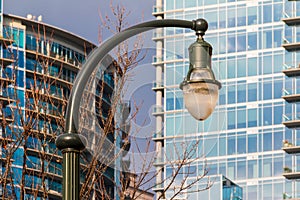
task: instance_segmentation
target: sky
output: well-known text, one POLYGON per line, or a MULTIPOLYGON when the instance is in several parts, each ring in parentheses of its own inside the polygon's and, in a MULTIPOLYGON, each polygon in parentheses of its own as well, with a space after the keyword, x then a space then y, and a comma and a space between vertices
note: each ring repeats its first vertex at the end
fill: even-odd
MULTIPOLYGON (((109 6, 111 0, 50 0, 4 0, 4 14, 12 14, 24 17, 31 13, 34 16, 38 16, 42 15, 43 22, 69 31, 85 38, 97 44, 98 44, 98 34, 99 26, 101 26, 100 13, 103 15, 107 14, 111 14, 109 6)), ((113 4, 117 4, 121 3, 130 13, 127 21, 132 25, 144 21, 154 19, 151 13, 155 2, 154 0, 113 0, 113 4)), ((106 39, 111 35, 104 33, 103 39, 106 39)))

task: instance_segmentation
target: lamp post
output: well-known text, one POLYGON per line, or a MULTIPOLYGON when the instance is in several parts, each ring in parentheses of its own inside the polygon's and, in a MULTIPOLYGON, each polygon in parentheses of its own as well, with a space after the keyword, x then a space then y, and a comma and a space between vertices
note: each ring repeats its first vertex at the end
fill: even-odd
POLYGON ((86 147, 86 138, 82 135, 78 134, 77 129, 79 122, 79 113, 80 101, 85 87, 89 78, 94 70, 110 50, 125 40, 135 35, 155 28, 172 27, 188 28, 194 30, 197 36, 197 41, 189 47, 190 59, 190 64, 189 71, 185 80, 180 84, 180 88, 183 90, 186 107, 193 117, 199 120, 203 120, 209 116, 215 107, 218 97, 218 91, 221 85, 215 78, 211 68, 211 61, 212 49, 211 45, 203 40, 203 36, 208 27, 207 22, 203 19, 199 19, 191 21, 168 19, 163 20, 155 20, 139 24, 131 27, 117 34, 102 44, 91 53, 79 72, 75 80, 68 103, 65 118, 65 125, 64 134, 59 135, 56 140, 56 147, 61 150, 63 154, 63 199, 68 200, 78 200, 80 188, 80 161, 79 163, 80 152, 86 147))

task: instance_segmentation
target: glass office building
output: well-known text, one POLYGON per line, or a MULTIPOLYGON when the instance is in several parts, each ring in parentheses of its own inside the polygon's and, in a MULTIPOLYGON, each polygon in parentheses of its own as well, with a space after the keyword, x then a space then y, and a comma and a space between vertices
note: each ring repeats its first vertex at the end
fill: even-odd
MULTIPOLYGON (((0 161, 1 165, 0 172, 0 197, 4 199, 62 199, 62 155, 55 146, 55 137, 61 133, 64 122, 64 113, 73 82, 87 55, 95 48, 94 44, 85 39, 66 31, 41 22, 42 18, 29 15, 25 18, 12 15, 3 14, 3 1, 0 1, 0 79, 0 161)), ((114 88, 113 72, 106 72, 93 84, 96 97, 94 101, 95 109, 101 110, 101 117, 95 123, 103 122, 103 118, 108 114, 110 106, 110 97, 114 88), (104 91, 102 98, 97 96, 100 91, 104 91), (103 100, 102 106, 97 106, 103 100)), ((107 195, 114 199, 116 193, 114 184, 115 170, 108 167, 106 171, 93 188, 89 194, 91 199, 97 199, 100 192, 100 187, 105 189, 107 195)), ((85 152, 81 165, 81 177, 83 181, 87 172, 89 152, 85 152)), ((95 126, 89 125, 89 131, 84 130, 90 137, 94 136, 88 132, 95 126)))
MULTIPOLYGON (((161 107, 161 112, 154 111, 158 126, 155 140, 158 153, 164 160, 161 165, 157 164, 157 168, 165 168, 158 179, 158 183, 165 177, 172 175, 172 167, 165 163, 181 158, 177 154, 183 149, 182 144, 198 147, 195 154, 196 159, 191 166, 197 172, 192 175, 191 180, 198 174, 202 174, 206 161, 210 175, 222 174, 243 188, 243 199, 250 200, 254 199, 265 200, 282 199, 284 194, 288 194, 294 198, 300 198, 300 183, 294 180, 299 177, 295 176, 286 178, 284 171, 288 166, 297 176, 298 157, 282 151, 283 141, 291 143, 291 147, 299 145, 300 136, 297 122, 299 114, 299 105, 297 97, 299 93, 297 68, 299 67, 299 28, 297 18, 300 14, 300 2, 284 0, 254 0, 250 1, 242 0, 157 0, 152 14, 159 19, 182 19, 193 20, 199 18, 204 18, 208 21, 209 27, 204 37, 213 47, 212 65, 216 76, 222 83, 218 104, 213 114, 205 122, 199 122, 192 118, 184 108, 184 104, 181 92, 178 86, 187 72, 188 66, 188 46, 197 39, 193 31, 177 28, 167 28, 156 32, 154 36, 156 43, 157 53, 153 64, 157 69, 157 80, 163 86, 154 88, 161 93, 157 95, 157 106, 161 107)), ((184 199, 200 199, 201 191, 191 198, 192 194, 186 193, 179 196, 184 199)), ((163 184, 155 189, 159 195, 163 190, 163 184)), ((171 196, 173 192, 167 192, 166 197, 171 196)), ((188 171, 187 166, 182 172, 188 171)), ((196 190, 201 188, 196 185, 196 190)))

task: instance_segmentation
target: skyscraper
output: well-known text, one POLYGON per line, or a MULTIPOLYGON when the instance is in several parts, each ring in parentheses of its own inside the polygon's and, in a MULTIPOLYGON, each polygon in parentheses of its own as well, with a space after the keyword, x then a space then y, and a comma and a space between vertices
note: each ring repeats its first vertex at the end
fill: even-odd
MULTIPOLYGON (((298 99, 289 99, 281 97, 291 94, 298 94, 297 85, 299 77, 282 72, 286 68, 296 69, 299 64, 298 46, 298 33, 297 20, 300 3, 296 1, 268 0, 188 0, 184 1, 172 0, 157 0, 152 14, 159 19, 182 19, 193 20, 201 17, 208 21, 209 28, 204 37, 213 47, 212 65, 218 80, 222 82, 218 104, 212 116, 203 122, 198 122, 189 115, 185 109, 182 96, 178 86, 185 75, 189 66, 187 49, 189 44, 196 40, 193 31, 176 28, 167 28, 156 32, 154 38, 156 42, 157 53, 154 62, 157 72, 157 82, 161 82, 161 87, 157 88, 157 106, 161 108, 161 112, 155 112, 157 127, 156 149, 164 160, 157 168, 163 167, 164 171, 160 174, 157 182, 172 175, 172 165, 166 164, 180 159, 178 152, 182 151, 184 142, 186 148, 193 145, 197 147, 193 158, 198 158, 189 166, 182 169, 183 174, 187 174, 189 168, 196 172, 190 175, 189 181, 195 180, 197 175, 202 174, 207 162, 208 175, 222 174, 243 188, 243 199, 282 199, 285 194, 298 199, 300 194, 298 182, 284 177, 283 170, 285 166, 297 168, 298 158, 282 150, 283 139, 295 146, 299 145, 298 125, 291 126, 285 121, 296 120, 299 107, 298 99)), ((184 199, 207 199, 199 193, 184 193, 179 196, 184 199)), ((202 188, 200 184, 195 184, 191 190, 197 191, 202 188)), ((160 185, 156 190, 159 194, 163 191, 164 185, 160 185)), ((171 196, 173 191, 168 191, 165 196, 171 196)))
MULTIPOLYGON (((42 22, 42 16, 37 17, 30 15, 25 18, 12 15, 3 14, 3 1, 0 0, 1 11, 0 16, 0 121, 1 167, 0 196, 6 199, 61 199, 62 185, 62 155, 55 146, 55 137, 61 133, 64 122, 64 113, 73 82, 86 57, 96 45, 87 40, 69 32, 42 22)), ((105 71, 103 76, 101 76, 92 84, 95 98, 92 111, 98 113, 98 118, 89 121, 88 130, 83 131, 92 138, 96 127, 91 123, 97 123, 102 126, 109 111, 111 102, 110 97, 114 88, 113 71, 105 71), (99 93, 104 94, 99 97, 99 93)), ((89 192, 90 198, 97 199, 97 195, 104 191, 107 196, 114 198, 116 194, 115 189, 115 170, 108 166, 100 178, 91 184, 95 184, 89 192)), ((86 151, 82 160, 81 177, 83 181, 87 173, 89 160, 91 153, 86 151)), ((97 165, 104 165, 98 161, 97 165)), ((86 148, 91 149, 92 145, 86 148)))

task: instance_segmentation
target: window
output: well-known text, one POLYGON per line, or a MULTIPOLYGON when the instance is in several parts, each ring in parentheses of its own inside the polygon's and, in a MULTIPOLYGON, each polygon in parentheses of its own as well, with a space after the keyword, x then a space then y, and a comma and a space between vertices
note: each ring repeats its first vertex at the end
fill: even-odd
POLYGON ((245 26, 246 24, 246 9, 243 5, 243 7, 238 7, 237 12, 237 25, 240 26, 245 26))
POLYGON ((209 28, 211 29, 209 30, 214 30, 218 28, 218 14, 217 16, 216 11, 213 11, 209 12, 205 12, 204 18, 207 20, 209 28))
POLYGON ((280 124, 282 123, 283 107, 282 105, 277 105, 275 106, 274 107, 274 124, 280 124))
POLYGON ((266 132, 268 133, 264 133, 263 136, 263 151, 272 151, 272 133, 270 132, 266 132))
POLYGON ((239 34, 237 37, 237 52, 247 51, 246 50, 246 35, 245 33, 243 34, 239 34))
POLYGON ((256 50, 257 48, 257 33, 255 32, 251 32, 249 33, 248 34, 248 50, 256 50))
POLYGON ((228 49, 228 53, 232 53, 235 52, 236 46, 236 39, 235 37, 237 36, 233 35, 228 35, 227 44, 228 46, 227 51, 228 49))
POLYGON ((250 134, 252 135, 248 135, 248 145, 247 143, 248 149, 248 153, 253 153, 257 152, 257 134, 250 134))
POLYGON ((173 136, 174 134, 174 118, 172 117, 167 117, 166 120, 166 135, 169 136, 173 136))
POLYGON ((264 5, 263 8, 263 21, 264 23, 268 23, 272 22, 272 5, 264 5))
POLYGON ((178 9, 182 9, 183 7, 183 1, 181 0, 175 0, 175 8, 178 9))
POLYGON ((240 83, 238 83, 238 85, 237 90, 238 88, 237 95, 237 102, 239 103, 246 102, 246 84, 240 83))
POLYGON ((230 59, 230 60, 227 61, 227 78, 236 78, 236 67, 235 60, 230 59))
POLYGON ((272 56, 264 56, 263 59, 263 74, 271 74, 272 72, 273 65, 272 62, 272 56))
POLYGON ((242 59, 238 59, 237 62, 237 77, 245 77, 246 75, 246 59, 244 58, 240 58, 242 59))
POLYGON ((248 118, 247 123, 248 121, 248 127, 253 127, 257 126, 257 109, 249 109, 248 112, 248 118))
POLYGON ((213 139, 206 139, 204 143, 204 155, 206 155, 208 157, 212 157, 217 156, 218 150, 217 152, 217 147, 218 147, 216 138, 211 138, 213 139))
POLYGON ((184 134, 183 127, 183 120, 182 116, 175 116, 175 134, 178 135, 182 135, 184 134))
POLYGON ((248 25, 252 25, 257 24, 257 7, 248 7, 248 16, 247 14, 248 18, 248 25))
POLYGON ((237 128, 246 128, 246 110, 242 109, 244 110, 237 110, 237 128))
POLYGON ((237 178, 241 180, 241 179, 245 179, 246 177, 246 161, 238 161, 237 164, 237 178))
POLYGON ((228 97, 227 101, 229 105, 230 104, 236 103, 236 85, 230 85, 227 87, 228 93, 228 97))
POLYGON ((248 89, 247 93, 248 99, 249 102, 254 101, 256 101, 258 99, 257 96, 257 83, 250 83, 252 84, 248 84, 248 89))
POLYGON ((185 8, 195 7, 197 2, 198 1, 185 1, 185 8))
POLYGON ((270 158, 266 159, 266 157, 263 161, 263 177, 268 177, 272 176, 272 159, 270 158))
POLYGON ((235 114, 235 110, 230 110, 232 111, 228 111, 227 114, 227 121, 228 125, 227 125, 228 127, 226 128, 231 129, 235 129, 236 127, 236 122, 235 118, 236 120, 235 114))
POLYGON ((274 138, 273 136, 274 140, 274 150, 280 150, 282 147, 283 136, 283 132, 281 131, 277 132, 274 132, 274 138))
POLYGON ((273 99, 272 98, 272 82, 270 81, 265 81, 263 84, 263 100, 273 99))
POLYGON ((274 10, 273 17, 273 21, 276 22, 280 22, 282 17, 283 10, 283 6, 281 1, 280 3, 276 4, 273 5, 273 12, 274 10))
POLYGON ((237 150, 239 154, 243 154, 246 153, 246 135, 239 135, 237 138, 237 150))
POLYGON ((272 115, 273 117, 272 112, 272 107, 270 106, 264 106, 263 111, 263 121, 264 125, 270 125, 274 124, 272 122, 272 115))
POLYGON ((235 8, 231 8, 230 10, 230 7, 227 11, 227 26, 228 28, 233 27, 237 26, 236 25, 236 13, 235 15, 236 11, 235 13, 236 9, 235 8))
MULTIPOLYGON (((223 16, 226 16, 226 14, 225 10, 221 9, 220 8, 219 15, 219 28, 226 28, 226 18, 223 16)), ((210 1, 206 1, 204 2, 208 2, 210 1)))
POLYGON ((174 104, 173 93, 171 92, 167 92, 166 97, 166 109, 167 111, 172 110, 174 110, 174 104))
POLYGON ((257 59, 256 57, 254 58, 249 58, 248 61, 247 72, 248 76, 256 76, 258 74, 257 65, 257 59))
POLYGON ((236 139, 234 135, 232 136, 228 136, 227 147, 227 154, 230 155, 236 154, 236 139))
POLYGON ((219 41, 218 50, 220 54, 222 54, 226 53, 227 48, 227 44, 226 37, 225 35, 220 35, 219 37, 219 41))
POLYGON ((272 31, 270 30, 264 30, 263 33, 263 38, 262 40, 263 44, 263 48, 272 48, 272 42, 273 44, 272 39, 272 31))
MULTIPOLYGON (((281 73, 282 68, 283 64, 283 55, 281 54, 279 55, 274 55, 274 65, 273 67, 274 73, 281 73)), ((275 40, 278 38, 274 37, 274 41, 275 40)))
POLYGON ((276 48, 277 47, 281 47, 282 41, 282 30, 274 30, 274 47, 276 48))
POLYGON ((221 137, 219 140, 219 156, 227 155, 226 154, 226 138, 225 137, 221 137))

